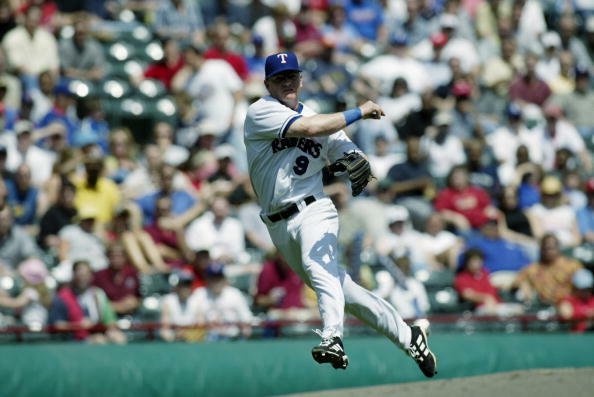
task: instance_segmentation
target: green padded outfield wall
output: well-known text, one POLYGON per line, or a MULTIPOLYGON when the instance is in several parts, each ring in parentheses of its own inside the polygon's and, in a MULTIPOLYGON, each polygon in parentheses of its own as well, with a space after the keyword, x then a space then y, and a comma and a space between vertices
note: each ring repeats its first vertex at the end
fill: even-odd
MULTIPOLYGON (((311 360, 310 349, 316 343, 315 339, 290 339, 192 344, 137 343, 124 346, 94 346, 71 343, 7 345, 0 346, 0 396, 5 397, 83 397, 156 396, 160 397, 203 396, 265 396, 334 388, 417 381, 424 379, 414 362, 386 340, 378 337, 351 337, 345 339, 345 347, 352 363, 346 371, 337 371, 328 366, 320 366, 311 360)), ((438 379, 523 369, 594 366, 594 335, 538 334, 477 334, 473 335, 445 334, 431 337, 432 348, 438 356, 440 365, 438 379)))

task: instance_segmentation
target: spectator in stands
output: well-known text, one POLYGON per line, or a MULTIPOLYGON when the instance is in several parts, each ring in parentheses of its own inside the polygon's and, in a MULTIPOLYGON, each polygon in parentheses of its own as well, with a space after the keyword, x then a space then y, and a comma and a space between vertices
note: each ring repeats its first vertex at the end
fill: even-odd
MULTIPOLYGON (((395 80, 400 77, 405 79, 411 92, 421 93, 428 85, 429 77, 426 72, 422 63, 411 56, 408 51, 408 38, 406 34, 390 36, 389 45, 385 53, 375 57, 369 61, 363 64, 359 70, 359 77, 374 89, 378 89, 381 95, 389 96, 392 91, 395 80)), ((370 95, 364 89, 362 95, 370 95)))
POLYGON ((63 280, 68 280, 71 265, 74 261, 83 260, 89 263, 93 271, 97 271, 105 269, 108 265, 108 260, 105 254, 105 248, 95 229, 96 223, 99 213, 96 207, 90 206, 82 206, 77 209, 76 223, 65 226, 59 231, 58 236, 60 239, 59 258, 61 262, 58 268, 56 278, 63 280))
POLYGON ((323 26, 321 31, 323 40, 334 43, 336 53, 338 60, 344 60, 348 59, 359 50, 363 42, 354 26, 346 20, 345 8, 340 4, 331 4, 328 10, 328 22, 323 26))
POLYGON ((59 240, 58 235, 61 229, 66 226, 72 224, 73 220, 77 213, 74 203, 76 188, 73 184, 66 182, 61 185, 57 202, 48 209, 42 216, 39 224, 40 228, 37 241, 40 247, 45 250, 52 250, 57 256, 57 251, 59 247, 59 240))
POLYGON ((558 306, 558 312, 561 318, 565 320, 572 321, 572 331, 577 332, 583 332, 593 328, 594 316, 594 296, 592 292, 594 285, 594 278, 591 271, 586 269, 580 269, 573 274, 572 279, 573 291, 569 296, 561 300, 558 306))
POLYGON ((388 170, 387 178, 391 183, 390 193, 394 195, 394 202, 399 205, 406 207, 411 214, 413 224, 418 230, 432 211, 432 206, 429 200, 431 198, 430 194, 434 189, 434 183, 428 168, 426 160, 421 147, 421 142, 418 138, 410 137, 407 141, 407 157, 406 161, 395 165, 388 170))
POLYGON ((184 58, 179 46, 178 40, 173 39, 166 39, 163 44, 164 57, 160 61, 150 64, 144 72, 144 78, 149 79, 155 79, 161 81, 168 91, 171 89, 172 80, 175 75, 184 65, 184 58))
POLYGON ((430 174, 434 177, 442 179, 446 177, 453 167, 464 163, 466 159, 462 141, 451 133, 452 115, 448 112, 441 112, 436 114, 433 120, 434 128, 430 128, 422 139, 421 144, 425 149, 428 157, 430 174))
POLYGON ((185 148, 174 143, 175 141, 174 131, 171 124, 164 122, 157 122, 154 127, 154 139, 157 146, 162 153, 163 161, 167 164, 176 167, 188 160, 189 155, 189 151, 185 148))
POLYGON ((17 77, 10 73, 9 74, 6 56, 2 48, 0 46, 0 89, 6 90, 1 102, 9 108, 14 109, 20 109, 22 100, 22 90, 21 83, 17 77))
POLYGON ((119 205, 121 198, 119 190, 116 184, 111 180, 103 176, 103 171, 104 167, 103 158, 90 158, 85 160, 84 166, 85 168, 85 174, 84 178, 76 178, 73 182, 77 188, 75 200, 76 206, 79 210, 83 207, 93 207, 97 212, 97 222, 103 224, 110 221, 113 216, 115 208, 119 205))
POLYGON ((449 61, 454 58, 459 60, 461 68, 465 73, 472 73, 479 65, 479 55, 473 42, 468 38, 464 36, 464 31, 461 27, 458 16, 448 13, 443 13, 439 18, 439 24, 441 31, 447 38, 447 42, 442 50, 441 58, 445 61, 449 61))
POLYGON ((16 224, 23 226, 28 227, 32 234, 36 234, 36 230, 35 226, 38 214, 45 211, 44 206, 43 198, 38 188, 31 185, 31 170, 27 164, 21 164, 16 171, 14 180, 10 180, 4 181, 8 190, 8 203, 13 207, 14 220, 16 224))
POLYGON ((553 98, 559 95, 565 95, 569 94, 575 90, 575 82, 574 75, 575 65, 573 55, 568 51, 562 51, 559 56, 559 72, 553 77, 549 83, 549 85, 553 93, 553 98))
POLYGON ((531 260, 525 247, 516 242, 514 236, 497 217, 491 217, 480 227, 480 234, 472 237, 467 240, 466 246, 469 248, 478 248, 483 254, 484 266, 493 277, 492 282, 499 288, 508 288, 515 278, 518 272, 529 264, 531 260))
POLYGON ((434 203, 435 209, 439 211, 447 222, 453 224, 459 232, 464 232, 471 228, 478 229, 488 221, 491 216, 495 216, 495 209, 487 192, 480 188, 470 184, 468 171, 465 166, 456 166, 450 172, 447 178, 447 187, 438 193, 434 203))
POLYGON ((0 3, 0 40, 2 40, 8 32, 15 28, 16 26, 14 11, 11 6, 10 2, 6 1, 0 3))
POLYGON ((271 10, 271 15, 265 15, 259 18, 254 24, 252 28, 253 33, 263 37, 263 47, 265 55, 277 52, 284 48, 289 48, 295 39, 295 32, 296 28, 294 23, 291 18, 291 14, 287 4, 281 3, 276 3, 271 10))
POLYGON ((38 123, 52 110, 54 99, 54 93, 57 81, 56 76, 51 71, 47 70, 41 72, 38 77, 38 86, 31 90, 28 94, 32 103, 32 107, 30 115, 31 122, 38 123))
POLYGON ((561 182, 558 178, 551 176, 546 176, 541 183, 541 201, 529 209, 527 213, 529 217, 533 232, 536 238, 540 238, 549 232, 556 236, 563 247, 573 247, 581 244, 581 237, 577 221, 574 210, 567 204, 564 203, 563 199, 561 182))
POLYGON ((99 271, 94 274, 93 284, 103 290, 108 298, 115 313, 119 315, 133 314, 140 304, 140 284, 138 275, 134 267, 129 264, 124 245, 118 242, 110 244, 107 248, 107 257, 109 261, 109 267, 99 271))
POLYGON ((102 47, 95 39, 89 37, 89 21, 85 18, 80 18, 74 22, 74 33, 72 39, 62 39, 59 44, 59 48, 60 66, 62 70, 62 75, 66 78, 99 81, 104 77, 106 64, 102 47))
POLYGON ((55 75, 59 74, 59 61, 58 48, 56 40, 52 34, 43 28, 39 27, 41 14, 41 10, 37 7, 30 7, 26 12, 24 22, 22 26, 17 26, 5 35, 2 42, 2 46, 7 56, 10 67, 24 80, 25 92, 29 92, 36 84, 36 79, 39 74, 47 69, 55 75))
POLYGON ((266 311, 273 309, 279 309, 284 310, 294 308, 304 308, 304 303, 302 297, 304 284, 279 253, 275 252, 269 260, 265 261, 257 281, 257 291, 254 299, 255 304, 266 311))
POLYGON ((506 109, 507 122, 498 128, 486 137, 486 141, 489 147, 498 163, 498 177, 503 185, 508 185, 513 182, 517 164, 517 153, 519 146, 524 145, 529 151, 529 158, 533 161, 538 161, 542 157, 536 154, 538 142, 540 139, 541 131, 535 131, 526 127, 522 121, 522 110, 517 103, 511 102, 506 109))
POLYGON ((458 237, 451 232, 445 229, 445 223, 442 216, 438 213, 433 213, 426 220, 423 231, 420 235, 416 243, 419 249, 423 252, 426 261, 432 270, 441 270, 455 267, 457 263, 457 259, 459 251, 463 244, 463 240, 458 237))
POLYGON ((537 76, 550 85, 552 79, 559 74, 560 68, 560 63, 559 56, 561 44, 561 40, 557 32, 553 31, 548 31, 541 36, 540 40, 544 51, 536 66, 537 76))
POLYGON ((165 265, 154 264, 158 269, 163 271, 168 272, 170 266, 179 267, 191 262, 193 256, 188 247, 185 238, 183 226, 176 222, 169 222, 172 224, 166 227, 165 222, 172 217, 172 201, 170 197, 166 196, 161 196, 157 198, 154 218, 151 223, 144 227, 144 231, 149 235, 156 246, 161 260, 165 265))
POLYGON ((117 128, 112 130, 109 136, 109 149, 110 156, 107 157, 105 161, 105 174, 111 179, 118 184, 121 184, 126 178, 137 166, 135 158, 136 154, 136 146, 130 130, 126 128, 117 128))
POLYGON ((569 122, 561 117, 563 116, 562 110, 559 106, 552 104, 547 104, 544 109, 544 113, 546 121, 545 133, 543 138, 543 142, 541 146, 544 153, 544 165, 545 169, 552 169, 554 165, 555 152, 560 149, 565 148, 570 150, 573 154, 579 158, 582 167, 588 172, 592 171, 592 165, 591 156, 586 147, 583 139, 579 134, 576 128, 569 122))
POLYGON ((170 342, 177 340, 193 341, 199 339, 203 336, 203 332, 191 329, 177 328, 172 327, 186 327, 198 324, 199 317, 197 296, 192 294, 192 286, 194 278, 193 273, 185 271, 177 273, 177 282, 174 287, 172 292, 164 296, 161 301, 161 315, 160 320, 161 326, 160 335, 163 340, 170 342))
POLYGON ((35 145, 35 140, 33 134, 34 131, 33 126, 30 122, 23 120, 16 123, 14 135, 10 134, 4 134, 4 140, 6 144, 7 152, 7 169, 14 172, 22 164, 27 164, 31 171, 33 186, 40 187, 50 178, 52 167, 54 163, 54 156, 49 152, 35 145))
POLYGON ((562 107, 563 113, 572 124, 576 126, 581 136, 585 139, 591 138, 594 133, 594 112, 589 112, 594 106, 594 91, 590 86, 591 75, 589 70, 578 64, 574 70, 575 87, 573 91, 566 95, 555 96, 551 99, 552 103, 557 104, 562 107))
POLYGON ((261 254, 269 253, 275 250, 274 244, 271 239, 265 224, 260 219, 261 208, 255 200, 255 195, 251 183, 247 180, 243 180, 234 191, 229 195, 229 203, 236 207, 236 214, 238 219, 244 228, 248 248, 256 248, 261 254))
POLYGON ((185 56, 185 65, 175 76, 172 83, 173 92, 187 91, 194 100, 194 104, 202 120, 199 125, 209 124, 211 130, 218 136, 228 131, 232 125, 236 106, 241 98, 242 81, 235 71, 227 62, 220 59, 206 59, 202 48, 191 46, 186 49, 185 56))
POLYGON ((375 274, 375 278, 377 285, 375 292, 379 296, 389 301, 403 318, 408 319, 425 317, 430 308, 429 300, 424 285, 412 276, 410 260, 406 255, 396 259, 395 265, 388 270, 381 270, 375 274))
POLYGON ((386 216, 388 223, 388 232, 376 240, 376 249, 378 253, 391 257, 395 261, 400 258, 407 257, 413 272, 428 268, 429 264, 426 259, 418 244, 420 233, 412 228, 408 211, 405 207, 394 205, 386 209, 386 216))
POLYGON ((466 142, 466 151, 468 160, 466 165, 469 172, 469 180, 472 185, 482 188, 492 196, 496 196, 501 188, 497 171, 497 168, 494 163, 494 158, 493 154, 485 144, 483 139, 472 139, 466 142))
POLYGON ((171 209, 173 216, 182 215, 193 207, 196 203, 195 198, 185 191, 181 190, 175 189, 174 184, 174 179, 177 172, 176 168, 168 164, 164 164, 159 171, 159 189, 158 191, 139 198, 136 202, 141 209, 144 216, 144 223, 148 224, 152 223, 155 217, 156 205, 157 199, 164 196, 169 197, 171 201, 171 209))
POLYGON ((116 209, 116 213, 105 234, 105 239, 108 243, 121 242, 124 246, 125 252, 131 264, 139 271, 145 274, 150 274, 154 272, 162 272, 167 273, 171 270, 166 266, 156 245, 151 237, 141 226, 142 221, 139 209, 133 203, 129 202, 125 206, 121 206, 116 209))
POLYGON ((577 260, 561 255, 559 240, 552 234, 546 234, 541 238, 540 251, 540 257, 539 261, 531 264, 525 268, 519 273, 512 286, 514 288, 519 288, 521 299, 525 302, 530 302, 537 298, 542 302, 548 304, 557 304, 564 298, 570 296, 572 287, 571 282, 574 273, 583 267, 577 260))
POLYGON ((197 300, 198 323, 205 325, 218 325, 209 329, 207 335, 207 340, 222 340, 236 338, 250 338, 252 330, 251 325, 252 315, 245 297, 242 295, 241 291, 229 284, 225 277, 224 270, 224 266, 220 264, 211 264, 206 271, 206 287, 202 287, 195 290, 192 297, 197 300))
POLYGON ((370 42, 383 44, 386 42, 387 32, 383 17, 383 11, 379 3, 369 0, 349 0, 345 2, 345 12, 347 22, 353 26, 357 30, 359 37, 370 42))
POLYGON ((386 137, 382 135, 380 135, 375 138, 375 153, 368 155, 368 158, 372 172, 378 180, 383 180, 388 176, 388 172, 398 163, 400 162, 400 156, 389 151, 389 143, 386 137))
POLYGON ((511 231, 527 237, 529 238, 533 236, 532 226, 528 217, 519 204, 519 199, 517 189, 511 186, 507 186, 502 189, 499 198, 499 209, 505 218, 500 219, 505 222, 505 226, 511 231))
POLYGON ((41 118, 37 124, 37 127, 46 127, 53 123, 59 122, 63 124, 66 129, 66 136, 67 142, 71 145, 76 145, 76 134, 78 131, 78 122, 75 107, 75 102, 74 95, 67 83, 60 83, 55 85, 53 90, 52 105, 51 109, 44 115, 41 118))
POLYGON ((558 28, 562 47, 566 50, 570 50, 575 59, 577 64, 581 65, 586 68, 591 68, 593 63, 583 42, 578 38, 577 31, 578 24, 576 20, 576 15, 572 12, 566 12, 561 15, 558 28))
POLYGON ((587 197, 587 205, 577 211, 576 216, 580 232, 581 235, 585 243, 594 244, 594 179, 590 178, 585 185, 585 190, 587 197))
POLYGON ((216 197, 213 200, 209 211, 196 219, 186 229, 185 236, 188 246, 194 251, 205 248, 209 250, 212 257, 215 261, 226 263, 242 263, 246 260, 245 243, 245 235, 244 228, 238 220, 230 216, 230 207, 227 199, 223 197, 216 197))
POLYGON ((248 76, 248 66, 245 58, 241 55, 232 51, 229 47, 231 34, 229 25, 223 20, 218 20, 210 29, 210 38, 212 45, 204 54, 204 59, 217 59, 226 61, 234 70, 241 79, 245 81, 248 76))
POLYGON ((13 218, 12 209, 8 206, 4 206, 0 211, 0 266, 11 271, 16 270, 20 263, 27 259, 39 256, 39 251, 32 237, 23 229, 19 226, 13 224, 13 218))
POLYGON ((512 100, 527 103, 532 103, 541 106, 544 104, 551 94, 551 91, 547 84, 536 75, 536 65, 538 61, 538 55, 533 52, 528 52, 525 56, 525 72, 517 77, 510 87, 509 95, 512 100))
POLYGON ((102 344, 110 342, 120 344, 126 343, 126 336, 116 326, 116 315, 104 291, 97 287, 92 286, 93 275, 90 264, 84 261, 78 261, 73 264, 71 283, 61 288, 58 292, 50 309, 49 323, 62 330, 78 329, 74 331, 74 339, 79 340, 84 340, 90 343, 97 343, 102 344), (93 329, 101 325, 106 329, 93 329))
POLYGON ((464 301, 472 303, 475 310, 478 314, 495 315, 506 315, 521 314, 523 310, 521 306, 516 304, 507 304, 503 302, 497 290, 490 281, 490 273, 484 266, 484 253, 479 249, 469 249, 464 254, 461 268, 455 278, 454 285, 461 299, 464 301))
POLYGON ((403 124, 398 126, 398 133, 399 139, 405 141, 412 136, 420 138, 428 131, 428 128, 432 126, 437 112, 435 96, 432 89, 424 89, 421 94, 421 105, 420 109, 411 112, 404 121, 403 124))
POLYGON ((174 39, 186 44, 193 43, 201 43, 204 38, 204 24, 201 11, 199 5, 191 1, 185 0, 166 0, 161 2, 155 14, 154 29, 160 37, 167 39, 174 39))

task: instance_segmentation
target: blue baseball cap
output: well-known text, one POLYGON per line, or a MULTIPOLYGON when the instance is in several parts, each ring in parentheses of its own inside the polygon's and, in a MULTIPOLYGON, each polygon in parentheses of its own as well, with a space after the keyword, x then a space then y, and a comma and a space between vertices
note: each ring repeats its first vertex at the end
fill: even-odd
POLYGON ((267 79, 279 73, 286 71, 302 71, 299 66, 298 60, 295 54, 291 52, 282 52, 267 56, 265 63, 265 74, 267 79))

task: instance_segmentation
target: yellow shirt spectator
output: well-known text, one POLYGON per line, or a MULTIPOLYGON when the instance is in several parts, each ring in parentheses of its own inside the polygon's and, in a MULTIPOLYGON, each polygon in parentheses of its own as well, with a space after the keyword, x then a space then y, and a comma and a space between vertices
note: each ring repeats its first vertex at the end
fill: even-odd
POLYGON ((98 214, 97 219, 98 222, 104 224, 112 220, 115 209, 122 199, 117 185, 111 180, 104 177, 100 177, 97 182, 95 188, 91 188, 87 186, 86 180, 83 179, 74 181, 76 188, 75 205, 78 211, 82 207, 92 207, 96 208, 98 214))

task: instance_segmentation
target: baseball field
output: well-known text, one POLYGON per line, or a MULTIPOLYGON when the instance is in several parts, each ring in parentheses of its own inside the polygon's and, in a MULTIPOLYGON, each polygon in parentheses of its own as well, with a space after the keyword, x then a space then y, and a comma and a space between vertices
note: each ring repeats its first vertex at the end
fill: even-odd
POLYGON ((547 397, 567 396, 576 397, 592 397, 594 393, 594 367, 586 368, 572 368, 527 370, 460 378, 368 387, 344 389, 338 389, 329 391, 295 394, 289 396, 294 397, 356 397, 360 396, 373 397, 395 396, 418 397, 434 396, 447 397, 513 397, 517 396, 528 397, 532 396, 547 397))

